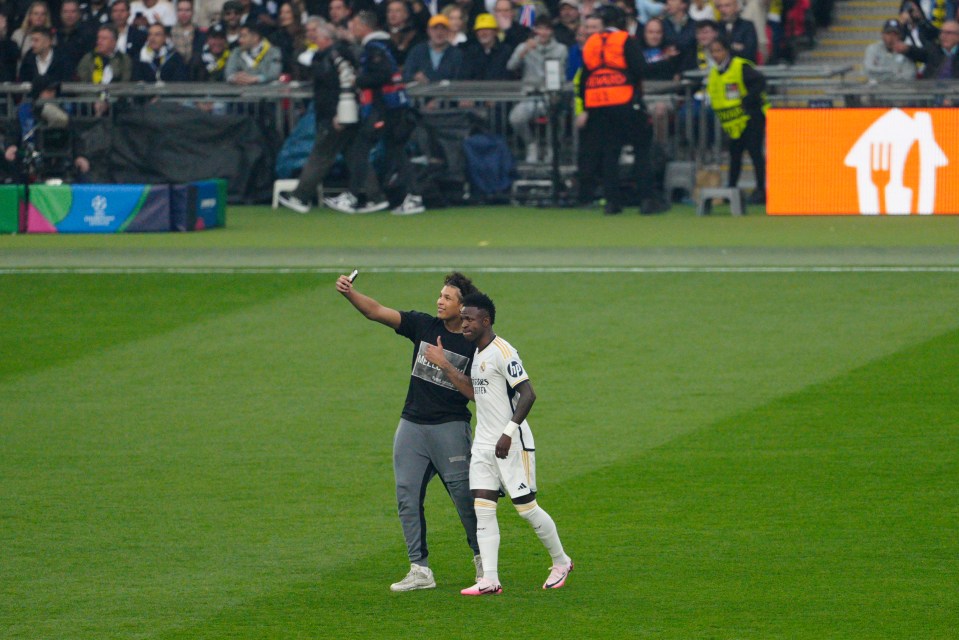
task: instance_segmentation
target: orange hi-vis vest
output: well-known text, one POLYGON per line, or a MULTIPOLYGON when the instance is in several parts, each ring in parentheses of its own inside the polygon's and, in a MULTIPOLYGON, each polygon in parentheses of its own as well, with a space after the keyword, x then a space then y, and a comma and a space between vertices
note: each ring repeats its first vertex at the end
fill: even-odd
POLYGON ((627 67, 624 51, 625 42, 630 35, 625 31, 606 31, 591 35, 584 46, 583 53, 584 66, 590 71, 584 89, 584 101, 586 109, 616 106, 628 104, 632 101, 635 90, 626 73, 627 67))

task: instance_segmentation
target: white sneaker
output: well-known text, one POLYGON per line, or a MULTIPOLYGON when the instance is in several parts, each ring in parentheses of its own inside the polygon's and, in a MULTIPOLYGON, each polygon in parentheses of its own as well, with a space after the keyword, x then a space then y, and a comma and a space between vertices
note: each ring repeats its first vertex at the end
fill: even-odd
POLYGON ((411 215, 421 213, 425 211, 425 207, 423 204, 422 196, 410 194, 408 194, 400 205, 393 209, 391 213, 394 215, 411 215))
POLYGON ((323 199, 323 203, 328 207, 343 213, 353 214, 357 212, 358 198, 348 191, 346 191, 336 196, 323 199))
POLYGON ((474 556, 474 563, 476 571, 476 581, 479 582, 484 576, 484 572, 483 568, 481 555, 478 554, 474 556))
POLYGON ((280 192, 277 198, 278 202, 285 207, 295 211, 299 213, 304 214, 308 212, 310 208, 309 204, 300 200, 290 192, 280 192))
POLYGON ((391 585, 390 590, 394 592, 401 592, 414 590, 435 588, 436 584, 431 569, 415 564, 411 564, 411 568, 407 575, 400 581, 391 585))
POLYGON ((381 201, 369 201, 364 205, 360 206, 355 209, 356 213, 371 213, 385 210, 389 207, 389 203, 386 199, 381 201))

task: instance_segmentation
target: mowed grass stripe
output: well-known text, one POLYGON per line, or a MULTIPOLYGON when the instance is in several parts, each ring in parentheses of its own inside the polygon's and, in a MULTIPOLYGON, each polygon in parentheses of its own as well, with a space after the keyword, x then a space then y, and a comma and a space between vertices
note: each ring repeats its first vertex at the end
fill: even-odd
POLYGON ((507 624, 511 636, 565 638, 805 638, 948 637, 959 621, 959 598, 955 592, 959 493, 955 480, 959 471, 959 410, 952 399, 959 377, 959 332, 953 331, 638 455, 632 459, 551 485, 539 496, 558 521, 567 549, 579 562, 567 588, 553 593, 538 589, 548 561, 531 531, 505 503, 499 509, 504 542, 500 567, 506 590, 502 598, 469 599, 456 592, 469 581, 468 559, 445 498, 435 491, 428 506, 447 511, 433 529, 439 544, 433 561, 439 582, 437 590, 393 595, 387 589, 400 549, 379 550, 309 580, 291 580, 284 588, 220 612, 210 619, 161 634, 157 638, 386 637, 499 637, 507 624))
MULTIPOLYGON (((370 566, 370 579, 387 584, 403 574, 403 551, 393 507, 389 446, 408 376, 409 346, 384 328, 365 321, 332 291, 332 280, 302 276, 301 290, 223 315, 211 315, 184 330, 118 345, 51 369, 15 376, 1 384, 0 431, 4 453, 0 468, 6 499, 0 504, 4 550, 0 619, 14 621, 11 637, 62 637, 81 626, 97 637, 147 635, 183 625, 192 630, 216 612, 244 606, 343 567, 370 566)), ((480 282, 500 303, 502 334, 519 346, 541 395, 534 420, 543 454, 540 463, 544 503, 562 522, 567 505, 556 487, 572 488, 570 481, 738 413, 955 326, 951 275, 869 274, 757 275, 669 274, 629 277, 491 274, 480 282)), ((364 279, 364 290, 391 304, 428 309, 438 284, 433 274, 364 279)), ((448 504, 446 518, 439 519, 434 549, 445 576, 463 570, 462 533, 454 530, 448 504)), ((517 584, 538 584, 545 574, 541 559, 517 576, 517 584)), ((101 301, 90 294, 83 315, 94 313, 101 301)), ((535 544, 523 530, 519 558, 535 544)), ((69 319, 55 328, 69 341, 69 319)), ((339 592, 364 602, 348 585, 339 592)))
POLYGON ((58 273, 26 275, 4 278, 0 283, 0 306, 4 311, 4 324, 7 330, 0 334, 0 380, 10 376, 49 368, 118 345, 165 333, 173 333, 190 325, 249 306, 261 304, 273 298, 311 286, 307 280, 265 278, 245 273, 239 278, 224 273, 217 277, 161 274, 113 275, 109 277, 90 277, 82 275, 58 273))

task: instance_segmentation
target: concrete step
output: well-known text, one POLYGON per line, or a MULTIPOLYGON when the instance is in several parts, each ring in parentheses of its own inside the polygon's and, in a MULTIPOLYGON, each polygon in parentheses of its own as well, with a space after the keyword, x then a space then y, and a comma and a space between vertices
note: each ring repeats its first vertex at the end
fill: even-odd
POLYGON ((845 25, 851 25, 865 27, 871 26, 879 31, 885 21, 898 16, 897 12, 894 7, 892 10, 881 9, 869 10, 861 10, 854 12, 839 14, 834 17, 833 24, 838 26, 845 25))

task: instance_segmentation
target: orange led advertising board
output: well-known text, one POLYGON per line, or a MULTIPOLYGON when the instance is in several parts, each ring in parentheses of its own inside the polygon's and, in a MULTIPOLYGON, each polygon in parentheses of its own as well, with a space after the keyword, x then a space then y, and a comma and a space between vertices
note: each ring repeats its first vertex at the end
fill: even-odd
POLYGON ((955 109, 933 109, 866 108, 860 109, 771 109, 767 115, 767 213, 771 215, 910 215, 959 214, 959 112, 955 109))

